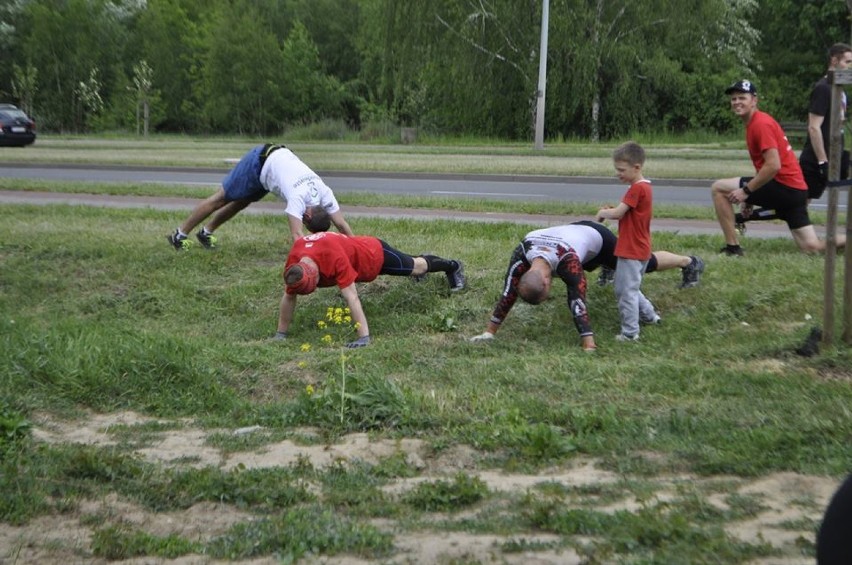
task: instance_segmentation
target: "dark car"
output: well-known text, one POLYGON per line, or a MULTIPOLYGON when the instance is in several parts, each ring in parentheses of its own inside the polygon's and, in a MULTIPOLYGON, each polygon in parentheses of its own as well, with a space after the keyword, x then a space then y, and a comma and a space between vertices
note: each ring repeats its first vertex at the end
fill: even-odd
POLYGON ((36 138, 35 129, 35 122, 25 113, 14 105, 2 103, 0 106, 0 146, 25 146, 34 143, 36 138))

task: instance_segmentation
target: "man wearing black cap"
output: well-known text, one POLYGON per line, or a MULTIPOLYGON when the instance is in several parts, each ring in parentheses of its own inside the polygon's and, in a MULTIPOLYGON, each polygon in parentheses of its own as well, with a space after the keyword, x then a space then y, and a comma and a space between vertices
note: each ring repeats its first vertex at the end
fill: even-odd
MULTIPOLYGON (((786 222, 797 245, 803 252, 817 252, 825 249, 825 242, 818 238, 808 215, 808 189, 796 156, 783 130, 773 117, 757 109, 757 88, 750 80, 739 80, 724 91, 730 98, 731 109, 743 122, 746 128, 747 147, 756 172, 755 176, 720 179, 714 182, 711 189, 714 206, 726 243, 720 252, 733 256, 743 255, 736 232, 733 205, 758 206, 776 211, 778 217, 786 222)), ((838 248, 845 244, 845 237, 839 234, 836 239, 838 248)))

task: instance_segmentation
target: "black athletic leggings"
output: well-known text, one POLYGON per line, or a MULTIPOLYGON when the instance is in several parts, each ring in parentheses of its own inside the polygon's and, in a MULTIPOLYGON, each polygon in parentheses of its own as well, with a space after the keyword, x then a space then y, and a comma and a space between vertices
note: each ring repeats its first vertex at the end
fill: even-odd
POLYGON ((381 243, 383 251, 383 265, 380 274, 395 276, 410 276, 414 266, 414 257, 404 253, 392 247, 383 240, 379 239, 381 243))

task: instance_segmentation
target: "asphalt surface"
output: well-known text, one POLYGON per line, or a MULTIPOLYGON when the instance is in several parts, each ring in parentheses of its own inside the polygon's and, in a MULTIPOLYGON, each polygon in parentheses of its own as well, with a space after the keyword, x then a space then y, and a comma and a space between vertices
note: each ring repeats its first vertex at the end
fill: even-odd
MULTIPOLYGON (((615 204, 626 188, 611 178, 507 175, 347 172, 322 171, 321 176, 327 178, 336 193, 357 192, 436 196, 511 201, 561 201, 615 204)), ((219 169, 58 164, 0 163, 0 176, 6 178, 62 180, 93 182, 205 185, 213 189, 220 184, 225 172, 219 169)), ((0 190, 0 204, 79 205, 113 208, 143 208, 190 211, 200 201, 195 198, 156 196, 133 196, 0 190)), ((588 218, 559 215, 536 215, 509 213, 490 213, 447 210, 354 206, 343 206, 347 218, 369 217, 431 219, 438 218, 462 221, 513 222, 545 227, 588 218)), ((654 180, 655 202, 709 207, 709 181, 700 179, 670 180, 654 180)), ((716 221, 677 220, 657 218, 653 220, 652 231, 722 236, 716 221)), ((747 237, 791 237, 784 222, 749 222, 747 237)), ((243 214, 284 214, 284 204, 271 196, 244 209, 243 214)), ((841 191, 840 210, 845 212, 848 199, 847 191, 841 191)), ((811 205, 815 209, 826 209, 824 199, 811 205)), ((816 231, 824 237, 824 229, 818 226, 816 231)))
MULTIPOLYGON (((598 204, 614 204, 619 201, 626 188, 613 177, 577 177, 503 174, 495 175, 471 174, 396 173, 340 171, 317 171, 337 194, 362 193, 439 197, 466 199, 535 202, 578 202, 598 204)), ((226 172, 221 169, 176 167, 152 167, 116 165, 19 163, 0 163, 0 176, 5 178, 36 179, 63 182, 162 184, 218 188, 226 172)), ((653 179, 655 202, 692 207, 710 207, 709 189, 712 181, 705 179, 653 179)), ((813 210, 825 210, 827 198, 811 203, 813 210)), ((844 190, 839 197, 840 210, 846 210, 847 196, 844 190)))

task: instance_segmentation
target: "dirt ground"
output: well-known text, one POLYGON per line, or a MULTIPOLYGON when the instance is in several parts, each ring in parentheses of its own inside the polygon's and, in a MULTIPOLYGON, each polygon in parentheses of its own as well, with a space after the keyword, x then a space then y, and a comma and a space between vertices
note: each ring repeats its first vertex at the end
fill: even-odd
MULTIPOLYGON (((341 460, 377 461, 403 451, 409 464, 421 470, 419 478, 397 480, 385 488, 394 493, 404 492, 419 481, 445 477, 461 470, 479 477, 493 491, 524 491, 541 482, 556 482, 572 487, 617 482, 621 477, 597 467, 595 460, 578 458, 568 466, 532 475, 476 470, 477 453, 471 448, 456 447, 433 459, 422 440, 371 441, 366 434, 351 434, 337 444, 306 446, 284 441, 252 451, 225 454, 206 444, 207 435, 224 430, 200 430, 187 422, 179 429, 157 433, 157 439, 136 453, 146 460, 167 465, 217 466, 226 470, 241 465, 248 469, 290 465, 300 459, 309 461, 319 469, 341 460)), ((248 520, 251 515, 227 504, 204 502, 183 511, 155 514, 111 494, 106 499, 85 501, 75 512, 41 517, 20 528, 0 524, 0 565, 98 563, 105 562, 81 557, 88 554, 92 530, 81 517, 103 514, 156 536, 176 535, 192 540, 207 540, 224 533, 234 524, 248 520)), ((770 543, 789 555, 799 555, 795 540, 802 538, 813 541, 813 532, 789 530, 791 523, 811 524, 818 520, 837 486, 836 479, 790 473, 779 473, 753 480, 726 477, 740 494, 757 495, 767 508, 753 519, 728 526, 729 534, 751 543, 770 543)), ((501 563, 513 565, 578 564, 581 557, 570 550, 502 554, 499 547, 506 539, 491 535, 440 533, 395 534, 394 542, 398 552, 384 563, 419 564, 462 562, 501 563)), ((114 444, 116 439, 107 431, 113 426, 136 426, 152 420, 130 412, 91 416, 87 421, 61 422, 42 415, 33 425, 36 440, 51 443, 72 443, 106 446, 114 444)), ((658 486, 656 497, 661 501, 674 494, 677 484, 696 484, 710 479, 687 476, 662 476, 654 479, 658 486)), ((127 560, 120 563, 153 565, 166 563, 180 565, 216 563, 203 556, 194 555, 172 560, 141 558, 127 560)), ((361 565, 368 561, 344 556, 308 560, 302 562, 333 565, 361 565)), ((754 565, 795 565, 813 562, 805 557, 754 561, 754 565)), ((639 509, 639 501, 627 501, 604 509, 608 511, 639 509)), ((527 542, 554 542, 556 535, 524 536, 527 542)), ((278 563, 271 557, 243 562, 260 565, 278 563)), ((227 431, 238 435, 261 432, 255 427, 227 431)), ((709 502, 724 507, 723 496, 711 497, 709 502)))

